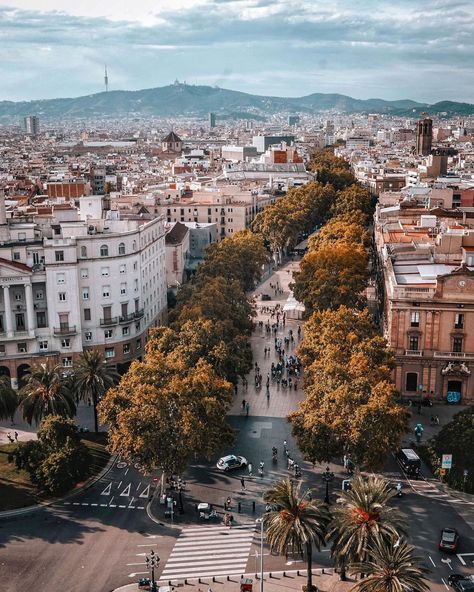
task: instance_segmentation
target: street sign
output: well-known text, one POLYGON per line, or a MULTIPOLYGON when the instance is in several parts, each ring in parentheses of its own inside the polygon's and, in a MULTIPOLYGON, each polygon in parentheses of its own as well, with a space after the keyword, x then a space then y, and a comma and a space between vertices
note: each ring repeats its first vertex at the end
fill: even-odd
POLYGON ((444 476, 446 473, 446 469, 441 468, 440 470, 439 468, 439 472, 438 470, 440 476, 444 476))
POLYGON ((452 454, 443 454, 442 457, 442 463, 441 465, 442 469, 451 469, 452 467, 452 454))
POLYGON ((468 469, 464 469, 463 474, 464 477, 466 478, 468 475, 469 474, 468 469))

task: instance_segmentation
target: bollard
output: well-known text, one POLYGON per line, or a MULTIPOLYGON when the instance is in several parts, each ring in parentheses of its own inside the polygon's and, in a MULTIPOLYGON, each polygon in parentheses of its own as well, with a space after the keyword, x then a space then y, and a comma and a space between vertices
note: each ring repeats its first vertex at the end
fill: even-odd
POLYGON ((297 570, 297 576, 300 576, 300 570, 297 570))
POLYGON ((171 586, 172 584, 171 580, 168 580, 168 586, 171 586))
POLYGON ((286 571, 283 571, 283 577, 286 577, 286 571))
POLYGON ((184 580, 184 584, 187 585, 188 584, 187 579, 186 577, 184 580))
POLYGON ((230 581, 230 576, 227 576, 227 581, 230 581))
POLYGON ((256 506, 256 502, 254 501, 252 501, 252 506, 253 512, 255 512, 256 506))
POLYGON ((324 566, 321 571, 321 574, 325 574, 325 571, 324 566))
POLYGON ((213 576, 212 579, 213 583, 217 582, 216 581, 215 576, 213 576))
POLYGON ((201 583, 201 579, 199 576, 198 581, 198 583, 201 584, 202 582, 201 583))
POLYGON ((241 503, 239 500, 238 505, 238 513, 241 513, 241 503))

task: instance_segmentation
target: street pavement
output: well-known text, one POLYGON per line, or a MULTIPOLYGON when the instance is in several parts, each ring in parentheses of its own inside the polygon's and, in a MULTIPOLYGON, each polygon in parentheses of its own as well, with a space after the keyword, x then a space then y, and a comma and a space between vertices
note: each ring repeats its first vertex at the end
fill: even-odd
MULTIPOLYGON (((255 389, 252 371, 248 378, 248 388, 239 385, 229 420, 235 431, 235 443, 221 454, 234 453, 244 455, 253 465, 252 476, 245 469, 226 474, 216 468, 216 458, 208 461, 198 459, 183 476, 186 482, 184 491, 170 493, 177 503, 172 516, 166 515, 157 490, 157 476, 145 477, 135 468, 125 463, 117 463, 91 487, 34 513, 0 521, 0 589, 4 592, 33 589, 49 592, 107 592, 135 581, 147 575, 146 554, 153 550, 161 557, 157 575, 162 584, 172 583, 199 592, 208 588, 237 591, 239 574, 254 576, 260 569, 260 526, 255 522, 264 512, 263 494, 274 481, 290 475, 283 452, 283 441, 287 441, 289 451, 301 468, 304 487, 312 487, 317 498, 324 499, 325 487, 322 476, 326 466, 313 466, 302 459, 296 448, 286 416, 303 398, 302 388, 291 391, 271 382, 267 399, 265 379, 272 362, 277 360, 274 348, 274 337, 257 326, 251 340, 254 356, 264 377, 261 390, 255 389), (212 502, 222 518, 228 496, 234 521, 232 528, 224 526, 221 521, 201 521, 195 508, 198 502, 212 502), (278 447, 278 462, 272 462, 271 446, 278 447), (242 410, 242 398, 250 403, 249 416, 242 410), (258 476, 258 463, 265 462, 263 476, 258 476), (264 347, 270 348, 270 355, 264 355, 264 347), (245 491, 240 485, 244 475, 245 491), (180 513, 180 502, 185 513, 180 513)), ((474 573, 474 498, 446 490, 424 468, 422 480, 406 480, 393 456, 388 461, 384 474, 391 479, 403 481, 405 496, 393 501, 407 514, 410 526, 410 538, 423 562, 430 570, 430 589, 439 592, 447 589, 447 578, 452 572, 474 573), (437 550, 439 532, 445 526, 456 526, 461 536, 459 555, 447 556, 437 550)), ((265 588, 269 592, 284 589, 300 589, 305 579, 297 573, 306 567, 302 558, 291 553, 286 558, 272 555, 264 541, 265 588)), ((257 299, 259 320, 266 322, 268 315, 262 308, 286 301, 291 274, 286 266, 257 288, 257 294, 271 294, 273 301, 268 302, 257 299), (281 286, 283 294, 277 293, 269 284, 281 286)), ((335 476, 330 486, 332 502, 346 476, 341 463, 329 465, 335 476)), ((314 569, 329 569, 332 564, 328 548, 314 555, 314 569)), ((323 591, 348 589, 321 573, 316 583, 323 591)), ((287 319, 284 327, 279 327, 277 337, 284 337, 291 328, 296 338, 299 321, 287 319)), ((429 417, 435 410, 422 408, 426 437, 440 427, 429 427, 429 417)), ((78 424, 87 426, 92 416, 89 406, 81 406, 78 424)), ((457 409, 441 408, 438 414, 442 423, 457 409)), ((288 351, 293 355, 296 343, 288 351)))

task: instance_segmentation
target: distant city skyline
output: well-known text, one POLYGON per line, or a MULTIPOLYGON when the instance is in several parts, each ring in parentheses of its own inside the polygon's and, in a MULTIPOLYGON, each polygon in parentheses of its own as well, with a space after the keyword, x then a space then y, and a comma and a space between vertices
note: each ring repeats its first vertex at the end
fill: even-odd
POLYGON ((109 1, 83 0, 65 7, 62 0, 1 0, 0 12, 1 76, 0 100, 14 101, 87 95, 105 90, 103 64, 107 64, 109 90, 134 90, 171 84, 176 78, 191 84, 208 84, 262 95, 299 96, 316 92, 346 94, 356 98, 410 99, 432 103, 443 100, 474 102, 474 71, 472 67, 472 39, 474 35, 474 4, 468 0, 418 0, 414 3, 407 0, 365 0, 355 3, 339 0, 181 0, 170 3, 164 0, 109 1))

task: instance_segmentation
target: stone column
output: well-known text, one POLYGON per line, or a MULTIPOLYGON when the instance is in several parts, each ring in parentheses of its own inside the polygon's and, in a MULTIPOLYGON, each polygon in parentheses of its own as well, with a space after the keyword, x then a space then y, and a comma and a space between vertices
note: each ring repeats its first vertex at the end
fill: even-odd
POLYGON ((34 331, 36 327, 35 318, 32 290, 32 285, 28 283, 25 286, 26 303, 27 313, 27 329, 30 335, 30 336, 34 335, 34 331))
POLYGON ((4 285, 3 288, 4 303, 5 309, 5 325, 7 337, 13 337, 13 320, 11 306, 10 294, 9 289, 10 291, 10 285, 4 285))

